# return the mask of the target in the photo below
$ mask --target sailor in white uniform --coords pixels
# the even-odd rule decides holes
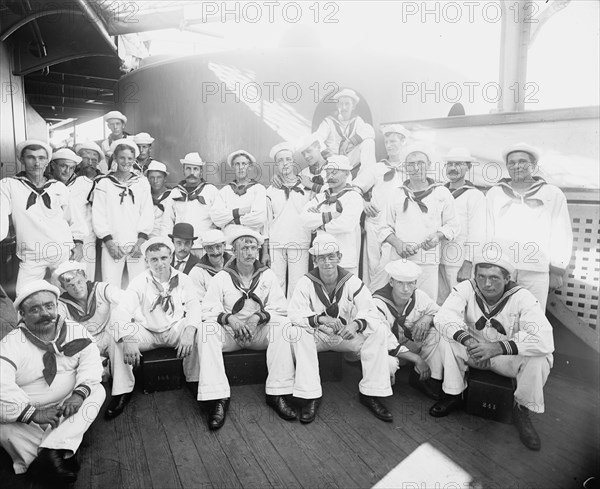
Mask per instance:
[[[213,229],[206,232],[202,238],[202,244],[205,254],[195,263],[194,267],[190,270],[189,275],[193,281],[200,301],[202,303],[210,282],[215,275],[224,268],[225,265],[233,258],[231,254],[225,251],[226,247],[226,238],[223,232],[217,229]]]
[[[170,226],[169,227],[170,216],[164,211],[169,211],[172,206],[172,198],[171,196],[172,190],[166,187],[166,178],[169,174],[165,164],[156,160],[152,160],[146,167],[145,175],[150,185],[153,205],[154,209],[154,227],[149,237],[166,236],[169,234]]]
[[[111,132],[108,137],[101,142],[101,148],[107,157],[113,156],[111,148],[114,142],[121,139],[132,138],[131,134],[127,133],[124,129],[127,122],[127,117],[119,111],[111,111],[103,116],[104,121]]]

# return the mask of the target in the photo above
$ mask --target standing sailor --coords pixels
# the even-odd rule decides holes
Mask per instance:
[[[169,174],[166,165],[160,161],[153,160],[147,165],[145,174],[150,185],[153,205],[154,207],[154,227],[149,237],[164,236],[168,235],[169,221],[169,216],[164,213],[171,208],[172,204],[171,193],[172,191],[166,187],[166,178]]]
[[[136,164],[134,165],[138,171],[143,174],[148,170],[148,166],[153,159],[151,155],[152,145],[155,140],[149,133],[142,132],[133,136],[134,143],[138,146],[139,150],[139,155],[136,160]]]
[[[49,167],[50,172],[47,172],[47,178],[52,178],[63,183],[64,185],[69,186],[76,178],[75,170],[78,164],[81,163],[82,159],[70,149],[66,148],[62,148],[57,150],[53,153]]]
[[[114,142],[118,140],[130,137],[131,135],[124,130],[127,121],[127,117],[119,111],[111,111],[103,116],[103,118],[110,131],[109,137],[101,142],[101,150],[108,156],[112,156],[112,152],[111,147]]]

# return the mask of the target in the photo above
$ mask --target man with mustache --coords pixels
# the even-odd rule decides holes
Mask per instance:
[[[28,473],[36,481],[53,484],[66,484],[75,482],[79,468],[76,458],[76,452],[85,433],[96,417],[105,397],[105,391],[101,384],[102,367],[98,349],[83,326],[57,315],[57,300],[60,293],[58,288],[42,280],[28,282],[21,290],[15,301],[15,305],[21,317],[18,327],[10,332],[0,344],[0,443],[11,457],[16,474]]]
[[[356,115],[355,111],[360,99],[355,90],[344,88],[335,94],[334,98],[337,102],[337,114],[328,116],[323,120],[317,129],[316,133],[320,140],[325,142],[329,154],[347,156],[351,166],[352,177],[356,178],[359,172],[372,169],[376,162],[375,153],[375,136],[373,127],[364,121],[360,116]]]
[[[573,240],[571,223],[565,194],[557,187],[547,183],[543,177],[539,176],[539,150],[523,142],[512,146],[503,152],[503,156],[510,178],[503,178],[486,193],[487,209],[487,233],[488,239],[498,242],[509,252],[516,270],[512,279],[527,288],[536,297],[545,312],[548,292],[562,287],[563,278],[572,256]]]
[[[511,280],[515,269],[511,259],[502,253],[499,244],[491,242],[483,245],[483,253],[474,260],[474,278],[457,284],[434,318],[435,327],[442,335],[436,353],[443,366],[443,390],[446,396],[431,407],[430,415],[436,417],[446,416],[463,405],[462,393],[466,387],[465,372],[468,368],[486,369],[508,377],[516,378],[517,385],[514,396],[513,418],[523,444],[531,450],[540,450],[541,442],[529,416],[530,412],[544,413],[543,388],[553,363],[554,342],[552,328],[532,293]]]
[[[485,240],[486,212],[486,202],[485,195],[470,182],[466,177],[472,166],[474,160],[467,148],[452,148],[444,158],[446,162],[445,167],[446,174],[449,181],[445,185],[450,191],[454,200],[455,210],[460,226],[460,230],[453,241],[442,240],[441,247],[441,258],[438,271],[439,279],[437,303],[441,305],[448,296],[456,283],[472,278],[473,253]]]
[[[43,175],[53,150],[46,142],[35,140],[26,140],[17,145],[16,154],[24,170],[13,176],[0,180],[0,240],[6,239],[9,229],[8,222],[11,215],[16,235],[16,254],[20,261],[16,287],[17,294],[26,283],[42,278],[61,263],[71,258],[79,260],[83,257],[83,230],[80,226],[81,220],[72,218],[68,213],[69,199],[69,191],[64,184],[53,179],[48,179]]]
[[[115,337],[123,346],[123,355],[126,366],[126,377],[121,384],[121,394],[113,396],[107,410],[107,418],[113,418],[120,415],[131,399],[135,382],[132,367],[139,366],[142,352],[163,347],[172,347],[176,349],[178,358],[192,357],[184,364],[184,373],[188,381],[195,381],[198,377],[198,347],[196,340],[196,331],[200,328],[202,320],[202,311],[194,285],[188,276],[172,267],[171,263],[174,246],[167,238],[157,237],[148,240],[141,247],[148,268],[131,281],[113,315],[113,322],[115,326]]]
[[[225,252],[226,242],[226,238],[224,234],[221,230],[214,229],[206,232],[202,238],[202,243],[205,254],[195,265],[191,271],[190,276],[195,283],[200,301],[202,302],[211,280],[232,258],[231,254]]]
[[[202,236],[206,231],[216,228],[210,213],[219,192],[215,186],[206,182],[203,178],[203,171],[205,163],[197,151],[186,155],[180,162],[183,167],[184,179],[171,191],[170,200],[165,208],[165,229],[167,233],[172,233],[175,224],[183,222],[191,224],[198,236]],[[192,251],[199,256],[203,253],[202,248],[196,248]]]
[[[327,162],[323,156],[322,151],[324,146],[317,134],[312,134],[303,141],[297,149],[309,165],[299,173],[299,177],[304,187],[311,191],[311,198],[322,191],[325,184],[326,176],[325,172],[323,168]]]
[[[328,162],[324,168],[326,172],[328,188],[305,205],[300,217],[304,226],[311,231],[324,231],[334,236],[338,240],[342,254],[340,266],[349,272],[358,275],[358,269],[361,233],[360,224],[360,217],[363,211],[363,200],[358,190],[349,183],[351,168],[350,162],[346,156],[333,155],[328,158]]]
[[[104,153],[100,147],[92,141],[85,141],[75,146],[76,153],[83,159],[77,167],[76,172],[78,176],[85,175],[89,178],[92,179],[101,174],[109,173]]]

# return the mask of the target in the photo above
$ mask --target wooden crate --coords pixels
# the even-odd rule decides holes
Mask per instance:
[[[473,415],[497,421],[508,424],[512,423],[513,396],[516,385],[515,379],[510,378],[499,375],[491,371],[471,368],[468,373],[468,387],[466,393],[466,412]]]

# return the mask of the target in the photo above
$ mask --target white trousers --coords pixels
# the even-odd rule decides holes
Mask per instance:
[[[277,277],[280,285],[284,293],[287,289],[287,296],[288,300],[291,298],[297,282],[300,278],[308,272],[309,258],[308,249],[303,249],[296,246],[281,248],[271,248],[270,252],[271,262],[271,268]]]
[[[222,352],[238,351],[243,348],[254,350],[266,350],[268,374],[265,389],[267,395],[286,395],[291,394],[303,396],[319,397],[305,391],[301,383],[297,383],[296,376],[296,371],[301,372],[307,364],[306,359],[301,355],[296,357],[297,370],[294,365],[291,344],[297,337],[299,341],[304,341],[295,328],[286,317],[272,316],[270,322],[257,327],[252,341],[248,344],[241,345],[234,340],[232,331],[229,326],[224,327],[213,321],[203,322],[201,337],[198,342],[200,362],[198,394],[196,399],[203,401],[222,399],[231,397],[230,386],[226,375]]]
[[[15,422],[15,423],[2,424],[0,432],[0,444],[9,454],[13,461],[13,467],[16,474],[21,474],[26,472],[29,466],[38,455],[38,450],[42,448],[66,450],[69,457],[73,455],[80,446],[83,436],[97,416],[105,398],[105,391],[101,383],[92,387],[90,396],[85,399],[78,412],[69,418],[62,418],[59,425],[53,429],[48,425],[44,428],[33,422],[29,424]]]
[[[380,265],[382,258],[381,247],[378,239],[377,238],[377,227],[375,219],[367,217],[365,220],[365,242],[363,256],[362,279],[368,289],[373,291],[378,290],[373,288],[375,280],[379,271],[383,265]]]
[[[387,330],[382,327],[368,336],[357,334],[353,340],[343,340],[339,335],[328,335],[323,332],[301,328],[300,330],[302,337],[310,337],[312,341],[300,341],[291,343],[297,358],[300,353],[306,357],[310,367],[302,370],[297,369],[297,376],[307,392],[320,392],[320,379],[318,365],[318,352],[325,351],[352,352],[360,355],[363,377],[359,384],[359,391],[363,394],[369,396],[384,397],[392,395],[390,380],[390,365],[388,360],[387,337]]]
[[[502,355],[494,357],[490,360],[490,370],[504,376],[516,379],[517,386],[513,397],[517,403],[536,413],[544,413],[544,402],[543,389],[553,363],[553,355],[544,356]],[[440,356],[439,361],[443,369],[442,373],[432,371],[432,377],[440,379],[443,375],[443,391],[449,394],[457,395],[463,392],[466,387],[465,373],[469,366],[474,367],[470,363],[466,347],[453,340],[441,339],[435,354]]]
[[[61,285],[51,277],[54,270],[62,263],[68,260],[70,256],[70,251],[65,250],[62,254],[49,258],[41,257],[38,259],[27,257],[20,261],[16,284],[16,294],[19,294],[23,286],[32,281],[43,279],[47,276],[49,277],[49,281],[58,286]]]
[[[517,269],[511,278],[531,292],[539,302],[545,314],[549,290],[549,272],[540,272]]]
[[[457,277],[460,266],[440,264],[438,270],[438,294],[437,301],[438,305],[442,305],[443,303],[450,294],[454,286],[456,286],[458,282]]]
[[[102,247],[101,261],[103,282],[107,282],[120,288],[126,288],[127,284],[122,285],[123,274],[125,265],[127,264],[128,276],[129,281],[141,273],[146,269],[146,265],[143,256],[138,258],[133,258],[129,256],[126,256],[118,260],[113,259],[104,244]]]
[[[93,281],[95,280],[96,258],[96,234],[92,234],[84,238],[83,243],[83,257],[82,261],[87,265],[85,270],[88,280]]]
[[[183,333],[182,320],[168,330],[161,333],[155,333],[143,327],[142,325],[135,323],[135,329],[130,333],[138,342],[139,351],[142,352],[164,347],[177,347],[180,338]],[[115,362],[111,356],[111,368],[113,375],[113,379],[112,394],[115,395],[132,392],[135,385],[135,380],[132,366],[125,364],[123,360],[123,344],[116,343],[108,347],[113,349],[113,355],[115,355]],[[198,370],[199,366],[198,357],[198,345],[197,338],[195,338],[195,344],[190,355],[183,360],[183,365],[185,377],[188,382],[196,381],[198,377]]]

